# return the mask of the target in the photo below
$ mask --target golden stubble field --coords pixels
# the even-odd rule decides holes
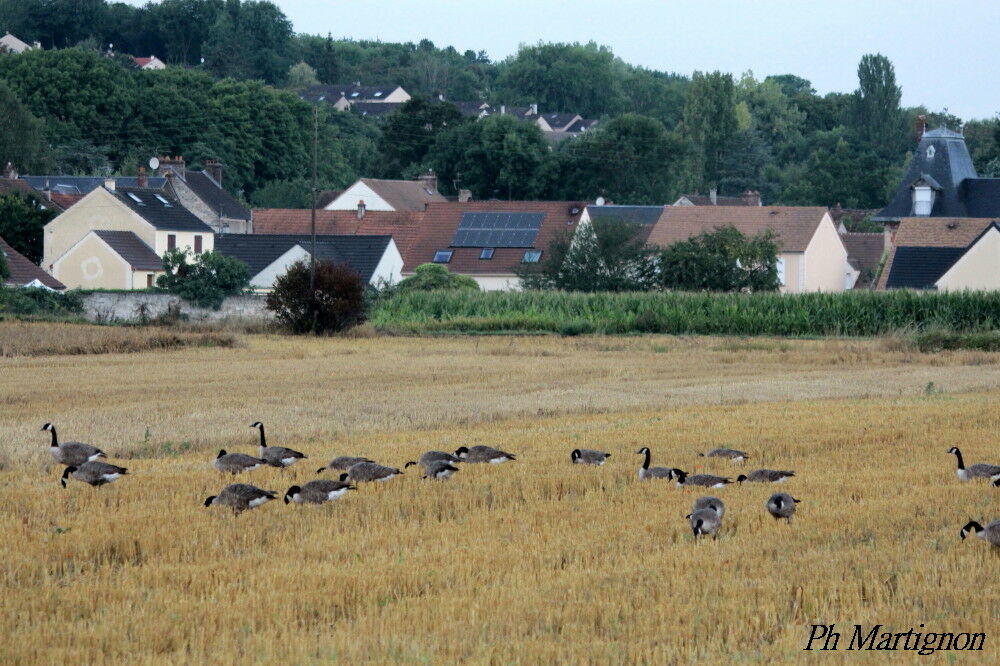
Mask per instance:
[[[973,353],[922,355],[866,341],[746,341],[711,338],[338,339],[314,341],[252,335],[240,348],[0,359],[0,663],[241,663],[400,662],[415,663],[678,663],[917,660],[916,653],[802,653],[812,623],[885,625],[887,631],[982,631],[988,636],[983,653],[953,653],[959,664],[995,661],[1000,643],[1000,557],[980,540],[962,543],[957,533],[966,520],[1000,518],[1000,490],[957,481],[947,447],[961,445],[968,460],[997,462],[1000,382],[996,355]],[[520,454],[515,464],[466,466],[449,482],[422,481],[412,467],[402,479],[364,487],[331,505],[302,507],[273,502],[237,517],[201,503],[228,483],[209,466],[218,448],[256,453],[256,419],[268,424],[269,442],[304,450],[311,458],[292,470],[258,470],[238,479],[279,491],[308,479],[332,454],[358,453],[398,466],[428,449],[487,443]],[[728,503],[720,539],[694,545],[683,517],[698,492],[636,479],[640,445],[652,448],[655,464],[732,475],[757,466],[794,469],[799,476],[782,486],[755,485],[712,490]],[[63,491],[40,425],[55,421],[63,440],[78,439],[102,446],[134,474],[101,489],[74,482]],[[779,488],[802,499],[794,525],[776,524],[762,509],[766,497]],[[696,456],[713,445],[734,445],[756,456],[746,467]],[[602,468],[572,466],[568,454],[576,446],[613,452]]]

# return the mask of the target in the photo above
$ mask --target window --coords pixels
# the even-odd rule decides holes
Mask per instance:
[[[127,192],[128,196],[135,202],[139,205],[145,205],[143,201],[135,194],[131,192]]]
[[[449,250],[442,250],[436,252],[433,259],[433,263],[449,263],[453,255],[453,251]]]
[[[935,194],[931,187],[925,184],[913,187],[913,211],[915,216],[929,216],[932,211],[934,202]]]
[[[167,249],[170,250],[176,249],[176,234],[168,234],[167,239]]]
[[[165,207],[172,207],[169,201],[162,196],[158,194],[155,194],[156,199],[160,201],[164,206]]]
[[[783,286],[786,284],[785,279],[785,264],[783,258],[779,257],[776,262],[777,277],[779,284]]]
[[[202,251],[202,235],[194,235],[194,252],[199,255]]]
[[[153,273],[149,273],[148,275],[147,273],[147,287],[153,287],[154,285],[154,275]]]
[[[493,258],[494,252],[494,248],[483,248],[479,258],[482,260],[488,260]]]
[[[522,263],[538,263],[540,259],[542,254],[542,250],[527,250],[524,254],[522,261]]]

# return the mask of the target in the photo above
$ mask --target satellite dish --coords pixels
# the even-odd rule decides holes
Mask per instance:
[[[160,163],[157,157],[153,156],[155,157],[151,157],[148,163],[150,168],[153,170],[155,170],[159,167]]]
[[[598,196],[595,202],[596,206],[601,206],[605,205],[606,199],[602,196]]]

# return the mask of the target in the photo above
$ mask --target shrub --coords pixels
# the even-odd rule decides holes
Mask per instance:
[[[425,263],[415,268],[414,275],[401,281],[397,287],[397,291],[426,291],[444,289],[458,289],[479,290],[479,285],[473,278],[463,275],[453,274],[444,265],[432,263]]]
[[[6,254],[2,251],[0,251],[0,284],[2,284],[2,281],[10,277],[10,272],[8,263],[6,258]]]
[[[923,352],[935,352],[945,350],[971,349],[992,352],[1000,351],[1000,331],[995,330],[963,333],[957,333],[941,330],[934,330],[917,334],[914,338],[914,342],[919,350]]]
[[[228,296],[241,294],[245,292],[250,280],[248,267],[240,260],[211,251],[202,253],[195,258],[194,262],[188,263],[189,250],[169,250],[163,257],[163,263],[166,274],[157,278],[157,286],[186,300],[201,307],[219,308],[223,300]]]
[[[342,331],[365,321],[365,285],[358,273],[346,265],[323,261],[315,262],[315,290],[310,291],[310,269],[307,263],[300,261],[292,265],[285,274],[276,280],[273,291],[266,298],[266,307],[274,313],[278,321],[294,333],[322,333]]]
[[[40,288],[11,288],[0,286],[0,313],[7,313],[15,315],[25,315],[59,317],[67,317],[81,314],[83,310],[82,300],[79,294],[74,291],[62,293]]]

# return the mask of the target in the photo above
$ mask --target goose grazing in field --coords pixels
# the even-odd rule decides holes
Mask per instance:
[[[960,449],[956,447],[951,447],[947,453],[956,455],[957,461],[957,468],[956,473],[959,480],[964,482],[974,478],[992,478],[996,477],[1000,478],[1000,465],[981,463],[974,464],[966,468],[964,464],[964,460]]]
[[[699,453],[698,455],[702,457],[720,457],[729,459],[735,462],[741,462],[750,457],[749,454],[739,450],[722,447],[715,448],[705,453]]]
[[[724,477],[707,474],[698,474],[690,475],[677,467],[670,470],[672,477],[676,480],[678,487],[693,486],[698,486],[710,488],[721,488],[733,482],[728,477]]]
[[[247,484],[237,483],[226,486],[217,496],[209,496],[204,502],[204,506],[208,507],[214,505],[228,506],[232,509],[235,515],[239,515],[242,511],[258,507],[267,502],[276,498],[276,491],[266,490]]]
[[[703,536],[708,535],[712,536],[713,540],[717,538],[717,533],[721,525],[721,516],[712,509],[705,508],[697,510],[687,516],[695,539],[697,540],[699,536]]]
[[[960,536],[964,540],[970,532],[974,533],[977,537],[986,541],[995,547],[1000,547],[1000,520],[994,520],[985,527],[975,521],[970,521],[961,529]]]
[[[462,463],[501,463],[516,460],[516,455],[492,447],[479,445],[467,448],[463,446],[456,449],[454,454]]]
[[[353,465],[363,462],[375,462],[366,457],[348,456],[339,456],[332,459],[327,465],[316,470],[316,473],[321,473],[328,469],[332,469],[344,471],[348,470]]]
[[[651,453],[649,447],[643,447],[635,453],[644,455],[644,461],[639,470],[638,475],[640,480],[659,479],[669,479],[671,476],[671,469],[664,467],[650,467],[651,457]]]
[[[387,481],[399,475],[403,474],[403,470],[386,466],[373,462],[366,461],[357,463],[349,468],[347,472],[347,478],[353,482],[366,482]]]
[[[433,463],[437,462],[456,463],[461,462],[459,458],[454,454],[438,450],[431,450],[422,454],[415,463],[409,462],[406,466],[413,464],[419,463],[422,467],[426,468]]]
[[[777,520],[784,518],[790,524],[793,516],[796,510],[796,504],[801,501],[786,493],[775,493],[767,500],[766,507],[767,511]]]
[[[307,456],[297,451],[285,447],[275,446],[268,447],[266,444],[265,432],[263,423],[258,421],[249,426],[258,429],[260,438],[260,458],[264,460],[270,466],[282,468],[290,466],[299,460],[307,458]]]
[[[434,461],[424,467],[425,471],[425,475],[423,478],[427,479],[448,480],[459,468],[446,461],[441,460]]]
[[[236,474],[255,469],[268,464],[265,460],[244,454],[240,453],[227,453],[225,449],[221,449],[212,465],[219,471],[225,473]]]
[[[715,511],[718,515],[720,519],[724,516],[725,510],[724,502],[720,498],[712,496],[704,496],[696,499],[693,505],[692,513],[705,509],[709,509]],[[691,513],[686,517],[690,518]]]
[[[604,464],[611,453],[587,449],[574,449],[571,453],[571,461],[575,464],[587,464],[599,466]]]
[[[782,483],[796,474],[792,471],[787,471],[764,469],[758,469],[745,474],[739,475],[736,480],[739,483],[748,482],[771,483]]]
[[[99,461],[87,461],[78,466],[67,466],[64,471],[60,480],[62,487],[66,488],[69,477],[96,487],[102,486],[115,480],[128,473],[126,468]]]
[[[286,504],[290,502],[320,504],[340,498],[349,490],[357,490],[356,486],[350,484],[346,479],[346,473],[341,475],[341,480],[329,480],[323,479],[310,481],[302,486],[294,485],[287,490],[283,500]]]
[[[89,461],[94,461],[107,455],[100,449],[91,445],[78,442],[59,443],[55,426],[51,423],[46,423],[40,431],[49,431],[51,435],[50,453],[57,462],[64,465],[79,466]]]

